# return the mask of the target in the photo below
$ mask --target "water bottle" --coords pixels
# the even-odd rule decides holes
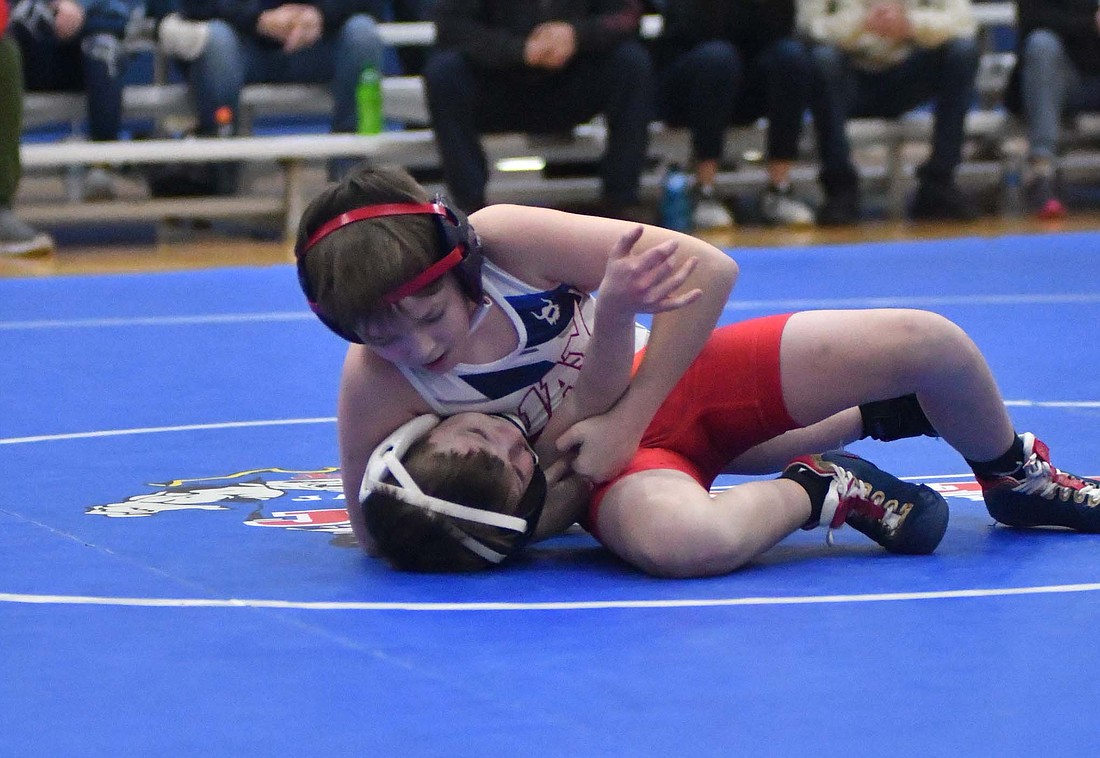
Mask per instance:
[[[661,205],[661,223],[666,228],[683,232],[690,232],[692,228],[692,210],[690,178],[677,163],[672,163],[667,168],[663,179]]]
[[[1023,215],[1024,203],[1022,180],[1023,166],[1023,156],[1015,151],[1010,151],[1004,158],[1002,173],[1002,194],[1000,206],[1001,213],[1006,217],[1015,218]]]
[[[220,161],[209,164],[209,184],[211,192],[216,195],[227,196],[235,194],[238,184],[239,164],[232,161]],[[228,138],[233,136],[235,127],[233,110],[228,106],[221,106],[215,112],[216,135],[220,138]]]
[[[381,76],[376,67],[368,64],[360,74],[356,90],[357,116],[357,131],[361,134],[376,134],[381,132],[383,124]]]
[[[233,135],[234,131],[234,115],[232,109],[228,106],[221,106],[215,112],[214,116],[216,127],[216,135],[219,137],[229,137]]]

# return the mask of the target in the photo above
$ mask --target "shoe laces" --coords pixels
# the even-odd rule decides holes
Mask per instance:
[[[831,546],[834,544],[834,531],[845,525],[849,516],[855,514],[872,521],[880,522],[888,532],[896,529],[901,518],[898,508],[899,504],[897,500],[887,500],[885,493],[880,490],[875,490],[871,484],[858,478],[851,472],[834,464],[834,481],[826,498],[826,507],[835,504],[826,534],[826,543]]]
[[[1058,500],[1083,504],[1093,507],[1100,506],[1100,484],[1076,476],[1059,470],[1051,464],[1042,451],[1036,449],[1022,467],[1024,478],[1011,489],[1019,493],[1037,495],[1047,500]],[[1036,447],[1043,444],[1037,441]]]

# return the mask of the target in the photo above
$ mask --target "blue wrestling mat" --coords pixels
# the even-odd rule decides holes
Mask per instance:
[[[947,494],[953,510],[947,536],[933,557],[892,557],[850,528],[828,549],[822,532],[796,533],[748,569],[712,580],[656,580],[627,569],[581,532],[543,543],[510,570],[459,577],[403,576],[373,562],[352,547],[339,490],[333,413],[343,346],[305,310],[290,266],[165,274],[0,280],[0,756],[873,756],[1092,756],[1100,739],[1094,705],[1100,698],[1100,537],[1052,530],[1019,531],[992,525],[962,459],[943,443],[925,439],[853,447],[894,473],[932,483]],[[1019,429],[1035,432],[1050,445],[1056,465],[1086,475],[1100,474],[1100,377],[1094,366],[1100,290],[1096,275],[1100,234],[1077,234],[734,251],[743,271],[725,320],[803,308],[913,306],[939,311],[962,325],[988,355]]]

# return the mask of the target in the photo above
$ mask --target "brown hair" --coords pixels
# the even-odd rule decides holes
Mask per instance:
[[[508,554],[515,535],[493,526],[446,516],[394,498],[383,492],[374,492],[364,506],[367,527],[381,553],[397,570],[425,572],[466,572],[480,570],[496,565],[461,544],[463,533],[499,552]],[[506,512],[508,493],[505,462],[483,450],[463,454],[436,452],[425,438],[414,444],[402,462],[423,493],[463,505],[498,512]]]
[[[361,207],[392,203],[424,203],[430,200],[428,193],[401,167],[373,167],[363,162],[337,184],[329,186],[309,204],[301,217],[295,252],[305,258],[299,263],[303,289],[307,297],[326,318],[345,332],[352,333],[365,321],[388,311],[390,307],[383,302],[384,295],[415,276],[440,258],[443,245],[436,220],[428,215],[406,215],[381,217],[349,224],[326,236],[305,252],[307,239],[326,223],[342,214]],[[443,285],[441,280],[424,289],[425,295],[436,291]]]

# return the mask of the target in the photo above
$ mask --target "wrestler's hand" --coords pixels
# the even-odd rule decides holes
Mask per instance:
[[[560,436],[556,443],[557,449],[569,458],[572,471],[592,484],[602,483],[617,475],[630,461],[638,447],[640,439],[627,431],[622,420],[615,417],[615,409],[605,414],[585,419],[573,425]]]
[[[677,294],[677,290],[683,285],[699,261],[693,256],[678,260],[676,254],[679,242],[674,239],[667,240],[653,247],[640,251],[633,250],[643,231],[640,226],[621,236],[610,252],[604,276],[598,289],[598,299],[601,308],[611,309],[620,314],[659,313],[678,309],[696,301],[702,294],[702,290],[697,288]]]

